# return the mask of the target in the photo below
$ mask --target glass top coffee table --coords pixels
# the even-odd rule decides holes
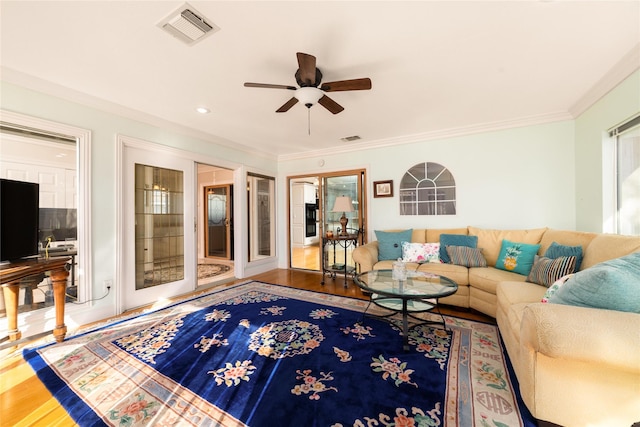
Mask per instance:
[[[408,339],[409,317],[420,322],[411,326],[411,328],[425,324],[439,324],[440,322],[425,321],[412,315],[412,313],[427,312],[436,308],[442,319],[442,324],[446,331],[444,318],[438,308],[438,299],[454,294],[458,288],[457,283],[447,277],[425,272],[406,272],[406,280],[398,280],[393,277],[392,270],[374,270],[359,274],[355,278],[355,283],[366,292],[370,294],[370,305],[371,303],[393,312],[385,316],[369,315],[378,318],[385,319],[398,313],[402,314],[403,347],[405,351],[409,351]],[[364,312],[364,316],[369,308],[369,304]]]

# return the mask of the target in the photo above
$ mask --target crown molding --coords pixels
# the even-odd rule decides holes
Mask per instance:
[[[0,67],[0,73],[2,81],[59,98],[122,117],[144,123],[181,134],[233,149],[242,153],[257,156],[271,160],[277,160],[274,154],[266,152],[204,132],[118,104],[60,85],[5,67]]]
[[[575,119],[583,113],[614,88],[620,84],[624,80],[640,68],[640,43],[638,43],[617,63],[568,110]]]
[[[555,112],[557,113],[544,114],[524,117],[502,121],[484,123],[456,128],[452,128],[417,134],[395,137],[379,140],[361,142],[340,147],[282,155],[278,156],[278,161],[284,161],[304,159],[320,156],[333,155],[353,152],[377,148],[391,147],[395,146],[463,136],[503,130],[561,121],[569,120],[573,120],[573,116],[567,112]]]

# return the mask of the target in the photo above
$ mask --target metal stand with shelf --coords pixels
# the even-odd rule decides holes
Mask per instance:
[[[337,274],[344,274],[344,287],[347,287],[347,277],[350,275],[355,276],[356,272],[356,268],[348,265],[347,249],[353,247],[353,248],[357,247],[358,239],[358,234],[350,234],[342,236],[336,235],[329,237],[323,235],[322,242],[322,248],[323,252],[322,261],[322,279],[321,284],[324,285],[325,281],[325,275],[328,274],[333,279],[335,279]],[[344,263],[337,263],[336,249],[344,249]],[[333,261],[331,262],[329,258],[329,248],[332,249],[333,255]]]

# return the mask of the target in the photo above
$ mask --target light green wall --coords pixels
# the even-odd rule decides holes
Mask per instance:
[[[281,191],[286,193],[284,176],[351,169],[358,167],[367,167],[368,194],[372,195],[372,181],[393,179],[395,196],[391,198],[369,198],[369,222],[366,228],[371,238],[375,229],[406,228],[444,228],[474,226],[503,229],[549,227],[563,229],[575,228],[574,167],[574,125],[572,120],[483,133],[446,139],[427,141],[330,156],[280,162],[279,169],[282,186]],[[457,214],[445,216],[399,216],[398,195],[399,184],[406,170],[421,162],[437,162],[448,168],[456,180]],[[279,225],[286,228],[286,222],[284,217]]]
[[[91,254],[93,271],[91,281],[94,295],[101,295],[103,280],[119,277],[116,270],[116,166],[116,135],[119,134],[193,152],[193,159],[198,161],[201,156],[222,160],[225,166],[233,164],[275,175],[277,171],[277,162],[208,141],[184,135],[168,130],[34,91],[2,81],[1,88],[0,108],[15,112],[90,130],[91,134],[91,205],[92,243]],[[115,302],[111,297],[113,293],[110,297],[97,303],[93,309],[99,311],[107,305],[111,310],[115,309]]]
[[[576,188],[576,228],[585,231],[600,232],[604,231],[604,224],[611,221],[606,212],[610,206],[605,206],[603,200],[607,189],[603,189],[603,153],[607,148],[603,146],[606,139],[607,130],[640,112],[640,71],[636,71],[581,115],[575,121],[575,142]]]

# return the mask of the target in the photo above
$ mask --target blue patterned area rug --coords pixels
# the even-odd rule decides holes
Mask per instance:
[[[452,333],[422,325],[409,332],[410,352],[403,351],[399,326],[382,321],[361,316],[367,302],[254,281],[218,290],[154,311],[82,332],[62,342],[24,351],[24,356],[53,395],[80,426],[107,425],[141,426],[148,425],[249,426],[318,426],[335,427],[358,426],[532,426],[536,424],[521,403],[495,326],[446,316],[446,322]]]

